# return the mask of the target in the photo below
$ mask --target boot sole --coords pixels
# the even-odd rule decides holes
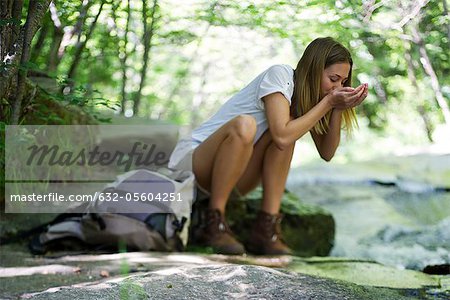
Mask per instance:
[[[245,246],[246,249],[249,254],[258,255],[275,256],[292,255],[294,254],[292,253],[266,253],[263,251],[261,251],[261,248],[257,248],[258,250],[252,246]]]

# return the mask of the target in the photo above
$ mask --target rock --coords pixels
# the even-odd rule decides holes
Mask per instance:
[[[36,82],[27,79],[26,84],[26,92],[25,99],[31,99],[23,109],[24,113],[23,125],[36,125],[40,124],[51,125],[74,125],[78,124],[89,125],[94,125],[101,123],[88,110],[81,106],[76,104],[62,101],[58,99],[57,90],[58,88],[45,91],[43,88],[49,88],[48,83]],[[53,92],[56,94],[48,94]],[[54,79],[48,79],[51,81]]]
[[[431,299],[444,299],[449,287],[448,281],[445,276],[433,276],[409,270],[400,270],[368,261],[362,261],[345,258],[302,258],[290,256],[269,257],[261,256],[237,256],[190,254],[184,253],[130,252],[111,254],[66,255],[55,257],[33,257],[28,254],[27,258],[16,261],[15,266],[25,265],[33,269],[50,267],[56,265],[68,268],[78,268],[80,272],[67,272],[24,275],[19,268],[7,268],[12,276],[0,278],[0,298],[51,299],[165,299],[209,299],[224,298],[305,299],[403,299],[418,298],[418,295],[432,295]],[[9,252],[20,253],[22,249],[8,248],[2,247],[2,254]],[[102,271],[108,273],[109,277],[102,277]]]
[[[363,286],[373,286],[397,289],[420,289],[426,287],[435,287],[440,285],[437,279],[421,272],[410,270],[402,270],[383,265],[372,261],[368,261],[345,258],[330,257],[322,258],[298,258],[294,257],[293,260],[285,269],[305,274],[350,282]]]
[[[444,264],[440,265],[430,265],[425,267],[423,271],[423,272],[427,274],[444,275],[449,275],[450,273],[450,264]]]
[[[0,268],[0,278],[8,277],[23,276],[27,276],[37,274],[58,274],[79,273],[81,268],[75,267],[71,267],[63,265],[53,264],[55,265],[50,265],[30,267],[20,267]]]
[[[152,170],[156,170],[162,167],[166,167],[172,152],[177,142],[179,131],[179,127],[175,125],[164,124],[153,123],[155,124],[137,125],[103,126],[99,126],[99,148],[98,152],[107,151],[112,153],[117,152],[129,153],[135,146],[137,152],[143,155],[142,164],[136,165],[137,160],[135,158],[129,168],[129,170],[145,168]]]
[[[284,219],[281,225],[284,239],[290,248],[294,250],[296,255],[305,256],[324,256],[328,255],[333,246],[334,241],[335,225],[334,220],[330,213],[316,205],[302,203],[298,197],[290,192],[286,191],[282,200],[281,211],[284,215]],[[258,188],[242,199],[235,198],[231,199],[227,205],[227,219],[234,233],[238,236],[241,241],[246,241],[248,237],[254,219],[259,209],[262,196],[262,189]],[[199,198],[194,206],[191,231],[191,244],[195,244],[195,232],[198,228],[200,222],[198,218],[198,212],[207,207],[207,201]]]
[[[407,299],[404,291],[391,290],[383,288],[373,288],[321,278],[258,266],[243,265],[216,265],[212,264],[195,267],[178,267],[113,279],[105,281],[58,287],[41,292],[25,294],[21,297],[28,299],[86,299],[115,298],[119,296],[123,299],[215,299],[222,298],[295,299]]]

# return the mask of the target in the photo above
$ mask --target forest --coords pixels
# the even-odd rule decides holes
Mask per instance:
[[[450,219],[450,0],[82,0],[62,1],[40,0],[0,0],[0,298],[66,299],[118,298],[126,299],[171,298],[201,299],[240,298],[395,299],[449,299]],[[55,224],[56,237],[64,220],[72,223],[72,202],[42,204],[35,201],[12,203],[13,196],[39,194],[53,196],[52,189],[56,186],[68,194],[94,194],[139,168],[138,164],[131,165],[134,155],[144,158],[140,150],[148,146],[149,159],[167,162],[178,139],[197,127],[218,110],[220,106],[262,72],[274,64],[285,64],[294,68],[310,42],[319,37],[332,37],[351,51],[353,63],[352,87],[368,82],[369,95],[356,109],[358,128],[351,133],[346,132],[331,163],[321,160],[309,135],[296,143],[279,212],[286,216],[282,226],[288,246],[295,250],[295,255],[272,257],[210,255],[214,249],[191,244],[193,227],[201,225],[200,203],[207,204],[208,196],[203,199],[194,193],[194,174],[190,187],[188,208],[180,226],[190,218],[192,227],[184,230],[185,253],[156,253],[129,248],[123,240],[114,241],[114,254],[104,252],[100,240],[93,238],[93,245],[72,248],[61,239],[62,250],[31,246],[43,246],[42,238]],[[243,240],[252,236],[249,230],[265,192],[259,187],[238,201],[231,201],[227,208],[231,228]],[[129,158],[130,165],[93,163],[84,156],[90,146]],[[55,163],[49,158],[48,167],[30,163],[29,145],[62,148]],[[93,211],[83,210],[82,217],[88,217],[104,234],[105,224]],[[153,224],[144,223],[146,230],[154,230]],[[44,125],[96,125],[92,126],[48,126]],[[52,222],[64,215],[70,218]],[[41,157],[50,153],[46,147]]]
[[[112,116],[136,117],[196,127],[232,95],[268,66],[279,63],[289,64],[294,67],[307,44],[316,37],[331,36],[350,48],[355,63],[353,85],[368,81],[370,89],[369,97],[358,110],[360,126],[376,134],[396,137],[406,143],[432,143],[437,129],[450,123],[449,97],[450,93],[449,58],[450,26],[447,0],[422,0],[360,1],[338,0],[288,1],[238,1],[232,0],[214,1],[136,0],[118,1],[96,0],[69,1],[29,0],[2,0],[0,29],[1,41],[0,115],[2,124],[35,124],[112,123]]]

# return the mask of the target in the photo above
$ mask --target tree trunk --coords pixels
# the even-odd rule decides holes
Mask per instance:
[[[0,26],[0,44],[1,62],[5,65],[2,65],[0,81],[0,99],[9,99],[11,92],[17,84],[13,79],[13,75],[17,74],[17,69],[20,59],[21,51],[19,54],[18,50],[22,48],[22,42],[18,43],[18,40],[20,28],[21,13],[23,4],[23,0],[7,0],[9,1],[2,0],[0,13],[2,20],[8,20],[8,23],[4,26]],[[3,106],[1,103],[2,110],[0,113],[4,117]]]
[[[183,76],[179,78],[179,80],[173,87],[167,99],[170,101],[164,108],[161,112],[158,118],[160,119],[166,116],[167,114],[170,119],[170,110],[173,106],[173,99],[175,95],[179,93],[181,88],[185,86],[186,82],[190,75],[191,67],[194,61],[198,56],[198,51],[199,51],[204,39],[207,35],[211,27],[210,22],[206,27],[202,34],[199,35],[197,39],[195,49],[192,53],[187,61],[181,66],[179,66],[183,68]],[[196,111],[193,105],[192,108],[191,119],[190,126],[194,126],[193,120],[196,118],[194,115]]]
[[[1,62],[6,62],[6,57],[8,53],[11,34],[11,25],[12,24],[8,23],[3,26],[0,26],[0,54]],[[3,97],[7,94],[6,87],[6,82],[5,78],[7,75],[6,68],[2,65],[0,69],[0,120],[4,121],[6,117],[6,106],[3,102]],[[11,20],[12,6],[12,1],[8,0],[0,0],[0,20]]]
[[[151,43],[154,34],[154,30],[156,25],[156,19],[155,17],[157,8],[157,4],[158,0],[153,0],[153,5],[151,13],[151,22],[149,26],[147,23],[147,11],[146,9],[147,5],[147,1],[143,0],[143,14],[144,36],[144,51],[143,60],[144,64],[141,70],[140,82],[138,91],[136,94],[133,105],[133,114],[137,116],[142,94],[142,90],[144,86],[145,82],[148,63],[149,54],[152,46]]]
[[[443,15],[447,20],[446,25],[447,23],[447,42],[449,45],[449,49],[450,47],[450,16],[447,5],[447,0],[442,0],[443,2]]]
[[[60,21],[57,14],[56,7],[57,6],[53,6],[54,10],[53,11],[51,6],[50,10],[52,14],[52,19],[55,25],[55,29],[54,36],[52,43],[51,50],[52,55],[50,55],[48,63],[48,71],[52,72],[57,70],[58,67],[65,54],[66,47],[69,45],[74,35],[78,36],[81,34],[83,25],[85,21],[88,11],[94,2],[89,0],[83,1],[79,9],[80,13],[77,19],[77,23],[73,26],[72,30],[64,30],[64,25]],[[59,47],[55,49],[54,47]],[[53,55],[56,53],[56,56]]]
[[[74,78],[76,70],[81,59],[81,55],[96,26],[99,17],[102,11],[103,7],[105,3],[105,0],[103,0],[96,15],[94,20],[91,24],[87,33],[84,41],[82,42],[78,42],[76,46],[75,45],[76,49],[72,63],[69,69],[68,76],[67,76],[69,80]]]
[[[90,0],[86,0],[88,1],[82,1],[82,6],[80,10],[80,14],[74,27],[70,34],[69,40],[73,38],[74,35],[77,35],[77,43],[79,43],[83,30],[83,26],[85,23],[86,18],[89,10],[94,3]],[[102,3],[104,2],[103,0]]]
[[[407,73],[410,80],[415,90],[415,93],[420,100],[423,97],[421,89],[417,83],[417,79],[415,73],[416,68],[415,68],[411,54],[410,45],[405,45],[405,59],[407,63]],[[428,140],[433,143],[432,135],[433,129],[432,123],[427,113],[423,104],[417,106],[417,110],[423,121]]]
[[[364,41],[368,51],[373,57],[377,57],[376,51],[376,47],[371,40],[372,35],[370,27],[374,26],[373,25],[370,20],[374,11],[383,5],[383,1],[378,3],[374,0],[367,0],[362,7],[363,11],[361,15],[354,13],[354,18],[358,19],[369,27],[369,30],[364,30],[366,34],[370,35],[360,38]],[[378,78],[382,77],[382,71],[377,65],[373,71],[374,75],[372,77],[374,81],[374,90],[377,96],[381,103],[386,104],[388,101],[387,93],[385,88],[382,83]],[[361,5],[353,1],[348,3],[354,12],[357,12]]]
[[[51,73],[56,71],[59,64],[61,60],[61,58],[59,54],[59,50],[64,36],[63,26],[58,16],[58,13],[56,7],[52,2],[50,5],[50,14],[53,26],[53,33],[52,40],[50,48],[48,55],[47,66],[47,72]]]
[[[48,17],[45,17],[44,20],[43,25],[40,30],[39,33],[37,40],[33,48],[32,53],[30,60],[31,61],[36,61],[36,59],[40,56],[45,40],[47,37],[49,30],[50,26],[49,22]]]
[[[196,126],[200,123],[199,116],[199,111],[202,106],[204,106],[205,101],[207,101],[208,96],[205,92],[204,88],[206,85],[208,79],[207,77],[208,69],[210,68],[211,62],[206,62],[208,63],[204,64],[200,75],[201,77],[201,81],[199,85],[197,90],[196,95],[193,100],[192,107],[191,122],[192,126]]]
[[[62,29],[55,26],[54,25],[53,31],[53,35],[51,44],[48,56],[47,65],[47,72],[51,73],[56,72],[59,64],[61,60],[58,51],[62,42],[64,34],[63,30]]]
[[[0,19],[9,21],[8,23],[0,27],[0,54],[1,62],[4,62],[6,57],[8,53],[11,34],[11,23],[12,5],[12,1],[8,0],[0,0]],[[3,121],[6,119],[6,103],[3,103],[3,97],[7,94],[6,87],[6,82],[5,78],[7,75],[6,68],[1,65],[0,72],[0,120]]]
[[[381,78],[383,73],[378,66],[374,66],[374,74],[373,78],[375,83],[374,86],[374,90],[378,98],[381,102],[381,103],[385,104],[388,102],[387,93],[382,83],[378,78]],[[367,39],[365,44],[366,44],[368,52],[374,57],[378,56],[375,53],[373,43],[368,40]]]
[[[449,107],[441,91],[441,87],[436,74],[432,65],[424,44],[423,40],[416,26],[416,25],[411,26],[411,30],[414,42],[419,48],[419,52],[421,57],[420,62],[421,62],[426,74],[429,76],[431,82],[431,86],[435,94],[436,101],[441,110],[444,117],[444,122],[448,125],[450,125],[450,112]]]
[[[164,108],[160,114],[159,118],[162,118],[168,115],[169,119],[171,116],[170,110],[173,106],[173,100],[174,96],[180,92],[180,88],[184,87],[187,79],[190,77],[191,67],[194,61],[198,57],[198,53],[200,49],[204,39],[208,34],[211,27],[211,23],[208,23],[203,32],[198,37],[196,43],[195,49],[190,56],[188,60],[184,63],[183,70],[184,70],[183,75],[179,80],[174,86],[169,95],[167,99],[170,101],[168,105],[164,107]],[[193,126],[197,123],[192,123],[197,116],[193,116],[196,112],[196,107],[192,106],[191,120],[190,125]]]
[[[169,119],[171,116],[169,112],[171,106],[173,97],[178,93],[181,87],[185,86],[186,79],[190,77],[190,69],[193,62],[198,56],[198,52],[200,49],[205,38],[208,34],[211,27],[211,23],[208,23],[203,31],[197,38],[195,49],[192,53],[188,60],[185,64],[185,71],[183,76],[182,76],[177,84],[175,84],[168,97],[169,101],[171,101],[167,107],[160,113],[161,117],[168,115]],[[218,1],[214,1],[208,6],[207,11],[212,15],[214,15],[215,11]],[[190,125],[194,127],[196,123],[193,123],[193,120],[197,118],[194,116],[195,108],[192,109],[191,120]]]
[[[36,33],[45,14],[49,6],[51,0],[30,0],[27,18],[25,25],[20,31],[19,38],[15,44],[17,45],[14,50],[13,55],[18,56],[20,55],[20,63],[22,66],[29,61],[31,41]],[[16,92],[12,101],[11,124],[18,124],[21,113],[22,106],[21,105],[24,94],[25,82],[27,75],[27,68],[19,70],[16,74],[10,74],[13,76],[17,76]]]
[[[128,53],[127,49],[128,39],[129,25],[131,21],[131,7],[130,0],[127,0],[127,8],[126,10],[127,14],[127,18],[125,30],[123,33],[124,47],[123,49],[118,48],[120,60],[122,76],[121,83],[121,104],[120,113],[123,115],[125,112],[125,107],[127,96],[126,92],[127,78],[127,65]],[[115,26],[120,38],[120,30],[117,24],[117,18],[115,10],[120,6],[118,5],[112,8],[112,13],[113,17]]]
[[[0,52],[2,60],[4,59],[9,52],[13,42],[17,37],[19,29],[18,28],[18,24],[20,24],[21,14],[21,9],[24,1],[5,0],[0,1],[0,19],[8,22],[0,27],[0,33],[1,39],[0,48]]]
[[[12,29],[12,35],[10,41],[12,43],[13,43],[17,40],[20,33],[21,28],[20,27],[20,23],[22,15],[23,0],[13,1],[12,12],[12,18],[18,21],[18,22],[13,24]],[[9,51],[12,51],[11,46],[14,46],[11,44],[9,44]]]

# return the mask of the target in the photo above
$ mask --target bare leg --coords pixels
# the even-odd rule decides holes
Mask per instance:
[[[198,184],[211,192],[211,197],[209,203],[209,209],[218,209],[223,215],[228,198],[233,188],[244,171],[252,155],[253,149],[253,140],[256,133],[256,123],[253,117],[246,115],[241,115],[231,120],[220,128],[201,144],[197,147],[193,154],[193,171],[196,177]]]
[[[262,181],[264,192],[264,196],[262,206],[262,210],[271,214],[275,214],[279,212],[282,195],[283,195],[295,144],[281,151],[274,143],[269,130],[267,130],[255,145],[252,157],[245,171],[237,184],[238,191],[244,195],[252,190]]]
[[[266,150],[264,158],[262,179],[264,194],[261,210],[270,214],[277,214],[280,209],[281,200],[283,195],[292,157],[295,144],[282,150],[277,147],[274,143],[271,143]]]
[[[265,153],[268,147],[272,142],[271,134],[268,129],[254,145],[253,153],[245,171],[241,177],[236,185],[237,189],[241,195],[244,195],[256,188],[261,182],[263,166],[263,164]]]
[[[262,178],[263,190],[263,199],[261,209],[258,213],[252,227],[249,239],[247,240],[246,247],[249,252],[256,254],[282,255],[291,254],[292,250],[283,242],[281,230],[281,215],[279,214],[280,206],[291,161],[294,148],[294,144],[281,151],[273,141],[270,132],[266,131],[259,141],[255,145],[252,157],[246,170],[237,184],[238,190],[242,193],[246,193],[258,185]]]

